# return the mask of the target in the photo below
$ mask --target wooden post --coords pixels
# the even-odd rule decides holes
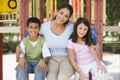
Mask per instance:
[[[102,61],[103,51],[103,42],[102,44],[103,40],[103,0],[95,0],[95,8],[94,6],[95,10],[95,21],[94,26],[96,30],[98,38],[98,41],[100,49],[100,53],[99,57]]]
[[[1,64],[0,69],[0,80],[3,80],[3,66],[2,68],[3,64],[2,55],[3,55],[2,48],[3,50],[2,45],[3,47],[2,38],[2,33],[0,33],[0,66]],[[0,26],[2,26],[2,23],[0,21]],[[1,18],[3,16],[0,16],[0,20]]]
[[[91,0],[86,0],[86,17],[90,22],[91,20]]]
[[[28,3],[29,5],[29,0],[20,0],[20,31],[21,41],[23,39],[25,32],[25,28],[26,30],[25,25],[25,24],[29,16],[29,7]]]
[[[40,0],[40,18],[41,22],[43,22],[44,16],[44,5],[43,7],[44,3],[44,0]]]

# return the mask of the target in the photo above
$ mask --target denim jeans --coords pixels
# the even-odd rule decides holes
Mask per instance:
[[[27,74],[30,73],[35,73],[34,80],[45,80],[45,79],[48,69],[46,66],[46,70],[42,72],[39,70],[38,66],[39,62],[32,62],[26,61],[26,63],[25,68],[21,69],[17,66],[16,69],[16,80],[27,80]]]

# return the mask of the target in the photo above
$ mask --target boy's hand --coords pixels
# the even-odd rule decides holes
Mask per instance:
[[[20,69],[23,69],[25,66],[25,59],[24,58],[20,58],[18,61],[18,65]]]
[[[40,70],[40,71],[44,71],[46,68],[46,64],[44,60],[42,59],[41,59],[38,66]]]

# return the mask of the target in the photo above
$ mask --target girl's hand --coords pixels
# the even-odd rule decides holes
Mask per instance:
[[[18,65],[20,69],[23,69],[25,66],[25,59],[24,58],[20,58],[18,61]]]
[[[46,64],[44,60],[42,59],[41,59],[38,66],[40,70],[40,71],[44,71],[46,68]]]
[[[98,65],[97,71],[104,74],[105,73],[107,72],[106,68],[102,65]]]
[[[96,50],[96,45],[91,45],[90,48],[90,49],[93,54]]]
[[[87,76],[83,74],[82,73],[79,77],[79,80],[89,80]]]

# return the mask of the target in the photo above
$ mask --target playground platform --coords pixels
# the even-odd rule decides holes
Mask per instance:
[[[107,68],[110,73],[110,74],[114,79],[115,80],[120,80],[120,52],[119,54],[111,53],[104,52],[103,55],[103,61],[107,66]],[[4,54],[3,57],[3,80],[16,80],[15,75],[15,68],[17,64],[15,58],[15,53],[11,53],[13,54],[7,54],[9,55]],[[30,74],[30,80],[34,80],[34,74]]]

